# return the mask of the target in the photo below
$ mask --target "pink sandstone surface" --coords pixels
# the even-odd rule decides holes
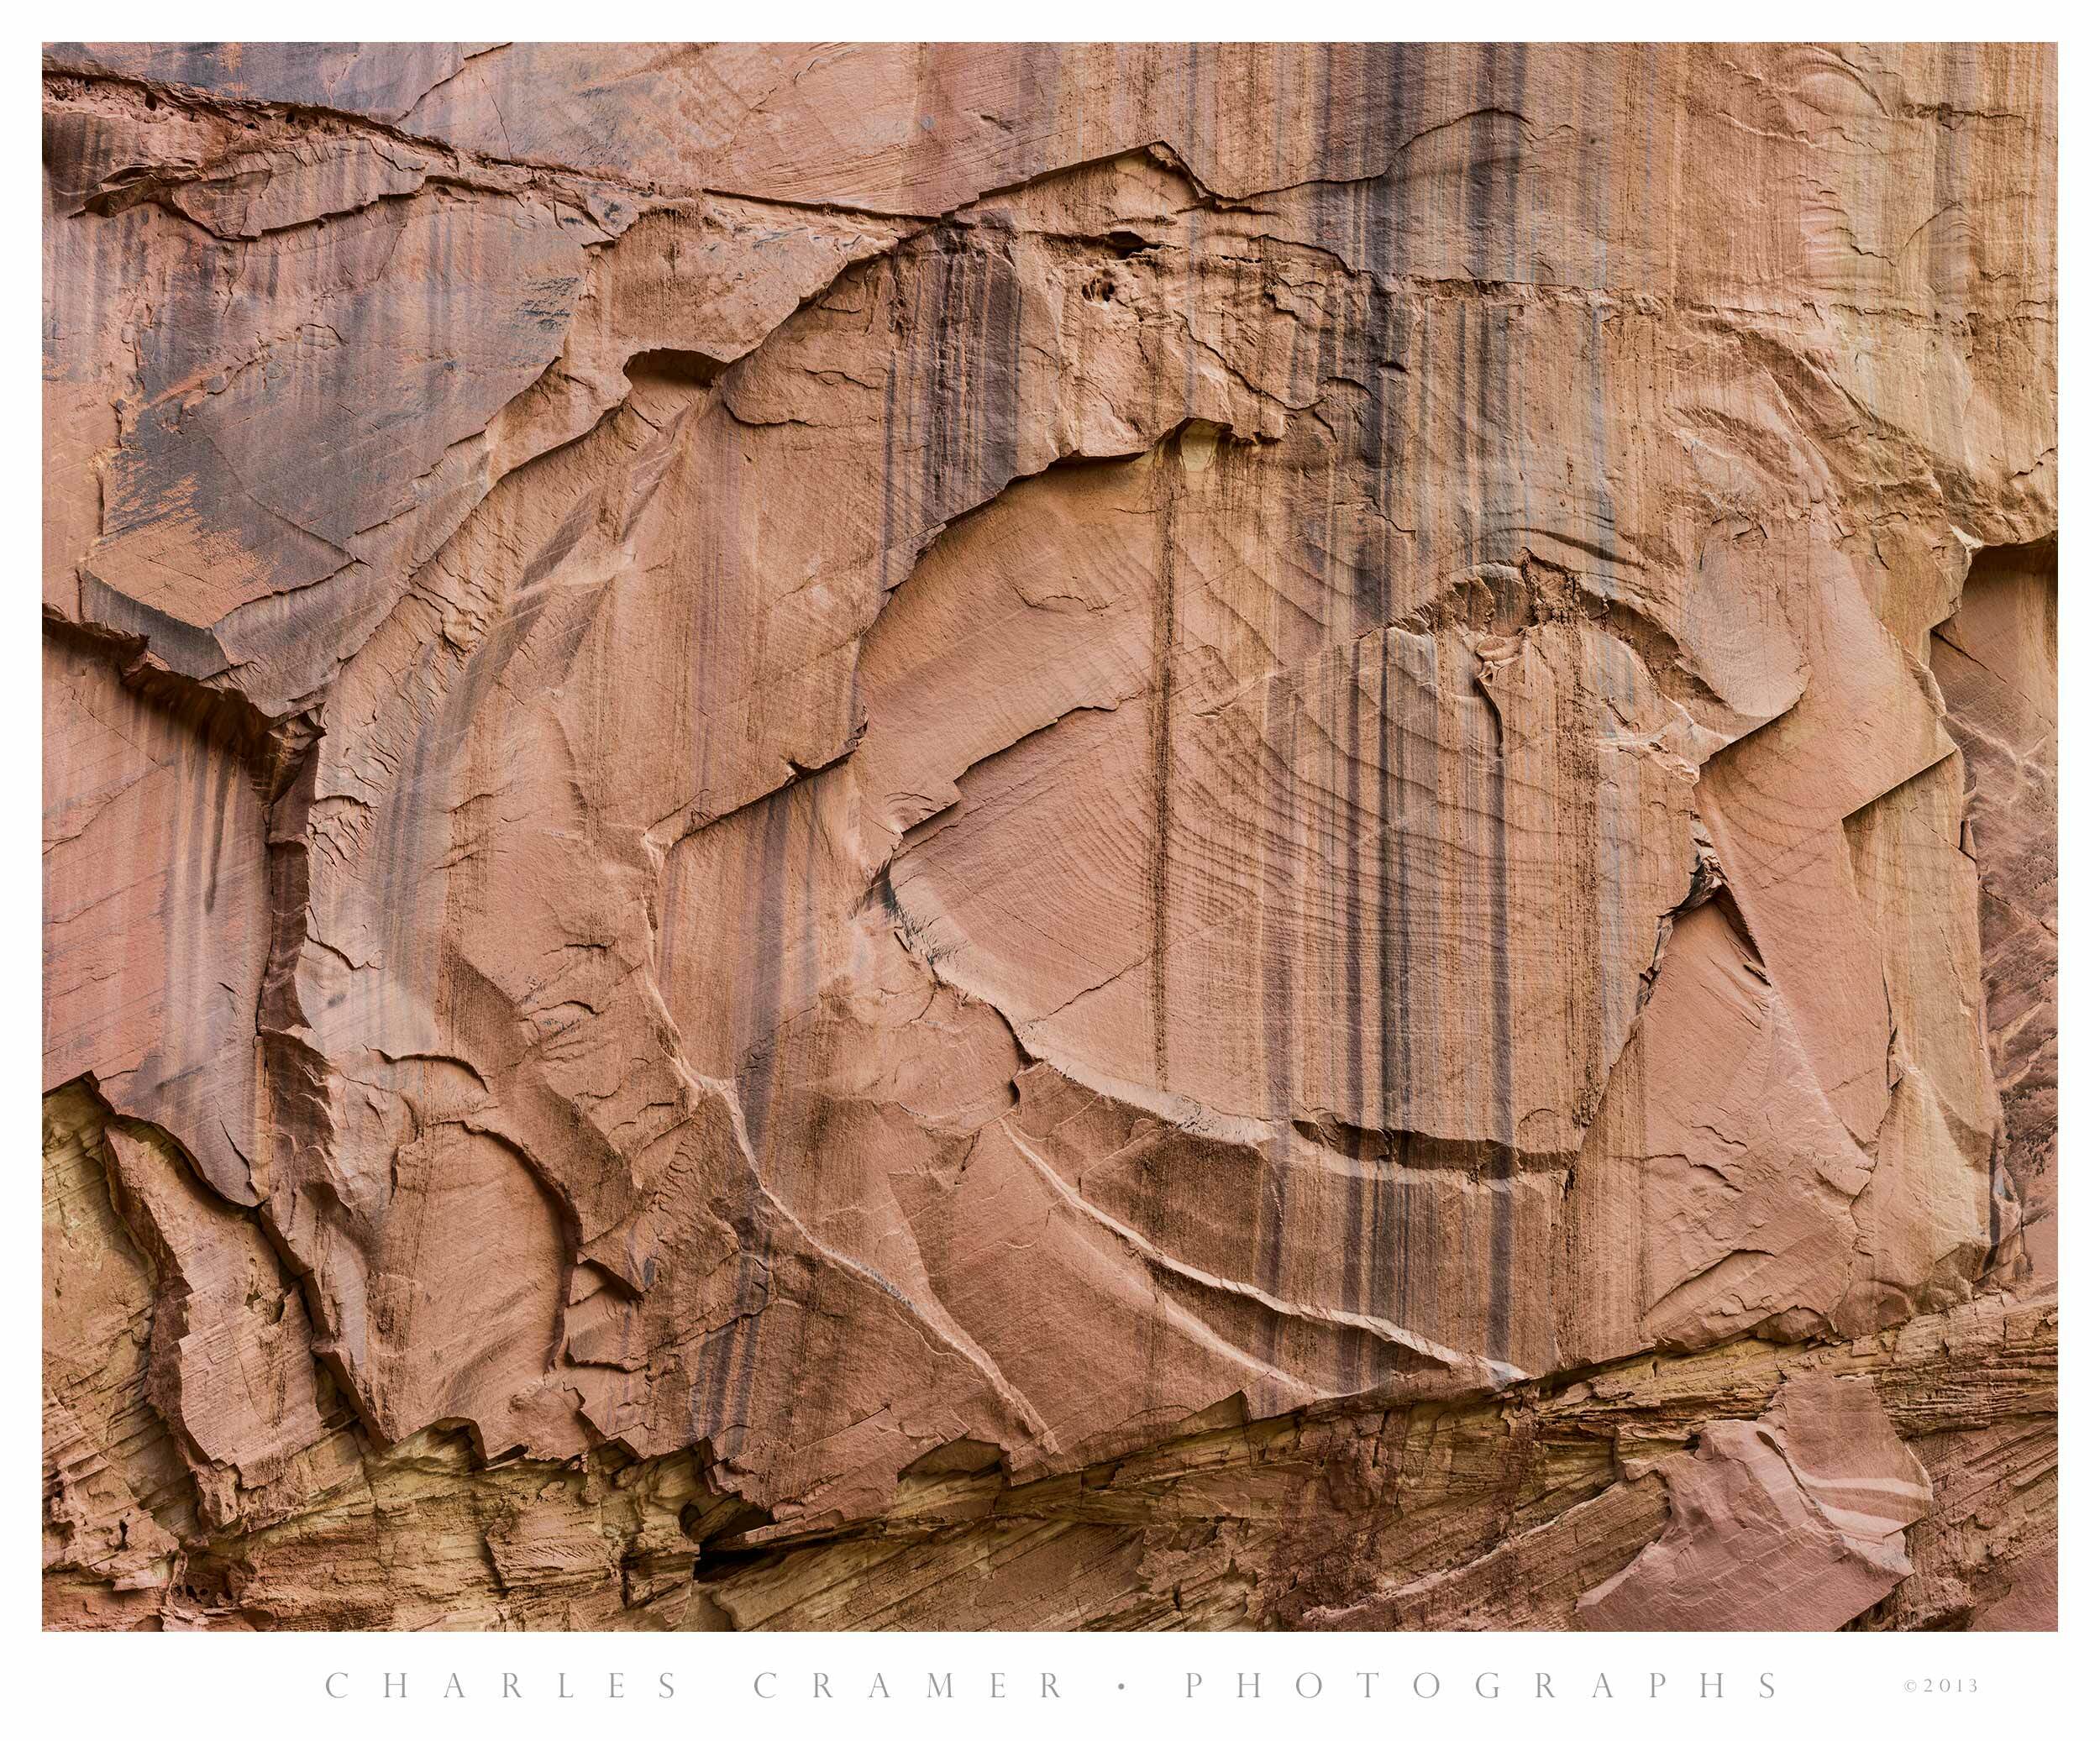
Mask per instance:
[[[2049,1628],[2055,1623],[2055,58],[2046,46],[52,45],[45,52],[45,1615],[51,1628]]]

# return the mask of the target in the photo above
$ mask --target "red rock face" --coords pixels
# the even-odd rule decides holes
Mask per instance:
[[[1903,1527],[1929,1513],[1934,1495],[1927,1473],[1893,1433],[1871,1382],[1832,1379],[1788,1382],[1769,1413],[1756,1422],[1713,1421],[1701,1431],[1697,1452],[1672,1459],[1662,1467],[1670,1497],[1670,1521],[1660,1537],[1625,1569],[1580,1598],[1578,1623],[1599,1629],[1680,1631],[1829,1629],[1840,1625],[1884,1597],[1913,1571],[1902,1544]]]
[[[51,1626],[2050,1626],[2055,1622],[2055,63],[2046,48],[71,45],[45,50],[45,1610]]]

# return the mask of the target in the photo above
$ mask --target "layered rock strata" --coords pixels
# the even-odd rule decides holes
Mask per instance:
[[[67,1627],[1275,1626],[1793,1628],[2055,1623],[2055,62],[2045,47],[56,45],[45,50],[46,1623]]]

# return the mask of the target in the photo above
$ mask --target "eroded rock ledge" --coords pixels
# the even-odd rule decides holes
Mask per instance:
[[[50,1625],[2027,1625],[2054,1623],[2055,63],[2046,47],[52,46],[45,50],[45,1591]]]
[[[103,1168],[129,1180],[157,1177],[152,1146],[108,1133],[84,1095],[57,1096],[46,1194],[67,1235],[51,1247],[50,1271],[76,1320],[97,1326],[126,1313],[118,1359],[87,1376],[87,1350],[56,1341],[49,1398],[76,1436],[55,1444],[51,1515],[63,1546],[46,1581],[51,1623],[314,1628],[1089,1628],[1093,1627],[1554,1628],[1605,1623],[1689,1630],[1723,1623],[1675,1572],[1637,1614],[1612,1613],[1654,1554],[1724,1555],[1733,1580],[1746,1504],[1704,1502],[1703,1470],[1732,1460],[1799,1471],[1778,1483],[1819,1516],[1770,1533],[1772,1604],[1732,1608],[1736,1624],[2030,1625],[2024,1600],[2054,1586],[2057,1313],[2053,1293],[2022,1301],[2002,1292],[1848,1344],[1734,1340],[1693,1356],[1647,1356],[1472,1398],[1377,1410],[1339,1404],[1252,1423],[1231,1403],[1122,1460],[1016,1482],[992,1445],[963,1440],[920,1460],[884,1517],[833,1532],[780,1529],[733,1497],[700,1453],[640,1460],[608,1446],[569,1464],[481,1459],[464,1429],[433,1429],[376,1451],[323,1374],[279,1390],[318,1398],[317,1429],[273,1521],[227,1529],[159,1424],[144,1348],[156,1271],[105,1207]],[[1840,1582],[1833,1566],[1861,1560],[1846,1536],[1866,1535],[1876,1556]],[[251,1282],[259,1320],[287,1302]]]

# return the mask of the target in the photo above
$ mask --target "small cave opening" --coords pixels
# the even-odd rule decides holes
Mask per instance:
[[[705,389],[712,385],[728,365],[701,352],[684,349],[660,348],[638,351],[628,359],[624,371],[630,382],[638,386],[652,384],[667,384]]]

